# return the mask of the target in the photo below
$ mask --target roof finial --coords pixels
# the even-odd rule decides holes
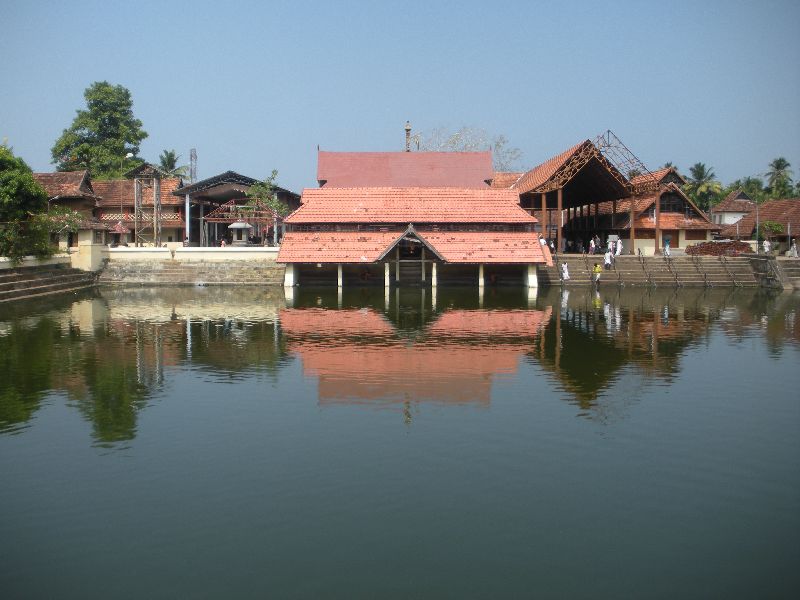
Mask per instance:
[[[410,153],[410,149],[411,129],[411,125],[409,121],[406,121],[405,128],[405,151]]]

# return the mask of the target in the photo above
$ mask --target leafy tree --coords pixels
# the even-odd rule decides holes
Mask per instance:
[[[466,152],[491,150],[495,170],[502,171],[508,171],[517,169],[523,152],[517,147],[510,147],[507,138],[503,135],[491,135],[484,129],[465,126],[454,132],[444,127],[440,127],[428,132],[422,132],[412,136],[412,140],[419,150],[426,151],[457,152]]]
[[[170,150],[165,149],[159,156],[159,167],[167,174],[171,176],[183,178],[187,176],[188,167],[185,165],[177,166],[181,155],[177,155],[174,149]]]
[[[670,161],[669,161],[665,163],[662,168],[675,168],[677,171],[677,167]]]
[[[278,238],[278,220],[287,216],[290,212],[290,208],[286,202],[278,197],[276,181],[278,174],[278,170],[273,170],[270,175],[264,181],[258,182],[249,188],[246,195],[249,199],[248,203],[246,207],[256,208],[259,204],[266,207],[273,212],[274,239],[277,244]]]
[[[790,163],[783,157],[779,157],[769,163],[769,170],[766,175],[769,195],[774,199],[786,198],[792,195],[792,172],[790,168]]]
[[[0,256],[5,256],[17,261],[27,254],[46,256],[51,252],[47,231],[38,225],[32,218],[33,214],[46,212],[48,201],[47,193],[34,179],[30,168],[21,158],[15,157],[11,149],[4,145],[0,145]]]
[[[698,162],[690,168],[690,174],[686,188],[687,194],[702,210],[707,211],[717,201],[722,190],[721,185],[716,179],[713,169],[708,167],[703,163]]]
[[[131,92],[124,87],[103,81],[94,83],[84,91],[87,109],[77,111],[77,115],[69,128],[64,130],[51,149],[52,161],[60,171],[88,169],[95,179],[119,177],[142,162],[136,156],[139,151],[139,143],[149,135],[142,129],[142,122],[133,116]]]
[[[777,222],[769,220],[767,220],[760,223],[757,232],[757,239],[761,240],[765,237],[771,240],[773,236],[783,233],[783,225]]]

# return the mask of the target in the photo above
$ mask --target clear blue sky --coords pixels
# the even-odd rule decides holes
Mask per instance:
[[[800,1],[551,2],[471,2],[467,1],[263,2],[74,1],[0,0],[0,135],[37,171],[51,170],[50,147],[84,103],[82,93],[94,81],[105,80],[131,89],[135,113],[148,133],[140,154],[153,162],[164,148],[176,149],[188,163],[189,148],[197,147],[200,178],[231,169],[259,179],[278,168],[280,184],[295,190],[315,185],[316,146],[326,150],[402,150],[405,120],[417,130],[470,125],[503,135],[524,152],[523,162],[528,168],[580,141],[610,128],[652,169],[670,160],[684,170],[699,160],[713,167],[724,184],[740,176],[762,174],[773,157],[785,156],[800,178]]]

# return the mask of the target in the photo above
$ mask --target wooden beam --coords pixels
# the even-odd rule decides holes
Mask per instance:
[[[563,218],[563,187],[559,187],[557,191],[557,211],[558,215],[557,219],[556,252],[562,252],[562,240]]]
[[[548,238],[548,221],[547,214],[546,197],[546,193],[542,193],[541,196],[542,225],[542,233],[543,237]]]
[[[660,217],[661,191],[656,194],[655,205],[655,248],[654,253],[657,255],[661,253],[660,246],[661,231],[660,226]]]
[[[630,253],[634,255],[636,254],[635,247],[635,240],[636,242],[635,233],[635,197],[630,197],[630,212],[629,216],[630,222],[629,226],[630,228]]]

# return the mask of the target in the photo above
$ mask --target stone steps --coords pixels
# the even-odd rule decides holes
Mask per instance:
[[[13,301],[18,301],[30,298],[77,291],[93,287],[97,284],[93,273],[81,271],[77,269],[65,268],[50,269],[32,268],[17,271],[16,273],[4,273],[0,278],[0,302]]]
[[[670,258],[621,256],[616,258],[614,266],[610,271],[604,270],[601,276],[601,284],[613,284],[631,286],[680,287],[732,287],[736,286],[755,287],[759,285],[749,261],[746,257],[730,257],[723,260],[718,257],[697,257],[683,256]],[[570,280],[563,284],[569,286],[583,286],[592,284],[591,268],[595,262],[602,264],[602,257],[586,257],[575,255],[560,255],[553,267],[539,267],[539,280],[541,285],[562,285],[560,274],[560,263],[565,261],[569,264]]]

